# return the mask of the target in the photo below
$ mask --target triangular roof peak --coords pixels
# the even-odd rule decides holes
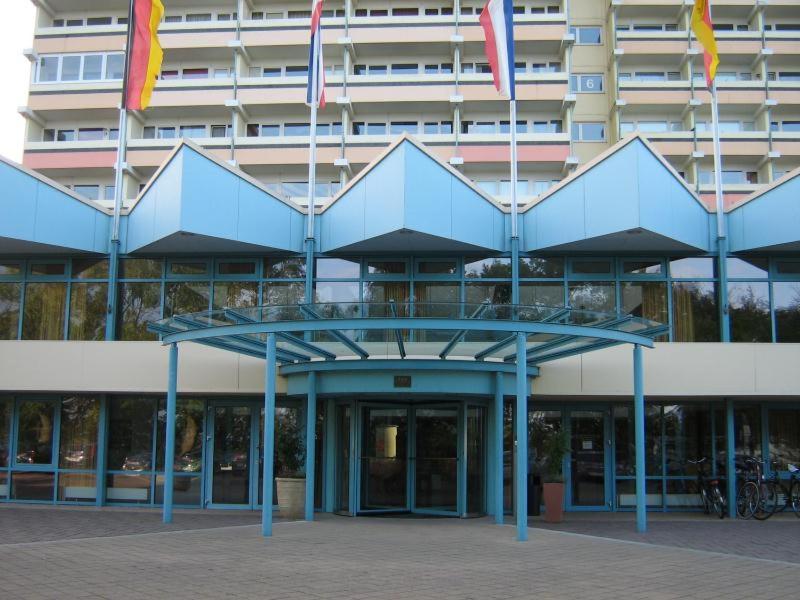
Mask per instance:
[[[0,162],[29,176],[50,187],[55,190],[68,196],[105,214],[113,214],[112,209],[106,207],[96,202],[86,198],[75,192],[71,189],[19,163],[0,155]]]
[[[764,195],[789,182],[800,175],[800,167],[798,167],[784,174],[783,176],[749,195],[732,204],[724,211],[729,213],[746,204]]]
[[[173,148],[146,184],[138,194],[133,202],[127,209],[123,210],[121,214],[129,214],[135,207],[157,179],[184,147],[189,148],[211,162],[247,182],[272,197],[303,213],[307,212],[304,206],[299,205],[282,195],[270,190],[261,182],[240,169],[217,157],[196,143],[183,137]]]
[[[629,145],[636,142],[641,143],[653,156],[695,200],[699,204],[709,213],[708,207],[697,194],[672,166],[641,133],[637,132],[619,141],[597,156],[579,167],[571,174],[550,188],[543,194],[520,208],[521,214],[544,201],[548,198]]]
[[[405,142],[410,143],[434,162],[451,174],[488,202],[504,212],[509,212],[510,208],[504,206],[491,196],[481,189],[471,180],[449,164],[443,161],[429,150],[424,144],[408,133],[404,132],[383,150],[320,209],[316,212],[321,213],[327,210],[351,189],[356,185]]]

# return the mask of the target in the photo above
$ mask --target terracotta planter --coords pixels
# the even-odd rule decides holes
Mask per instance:
[[[284,478],[276,477],[277,497],[279,512],[280,516],[287,519],[302,519],[305,515],[305,494],[306,478]]]
[[[549,523],[559,523],[563,521],[564,484],[560,482],[556,483],[543,483],[543,497],[545,508],[545,513],[544,520]]]

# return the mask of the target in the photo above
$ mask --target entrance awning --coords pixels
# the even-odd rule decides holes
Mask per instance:
[[[239,353],[263,358],[266,353],[266,334],[276,333],[278,363],[282,365],[299,365],[325,361],[381,359],[435,359],[508,363],[517,361],[513,347],[518,332],[526,335],[527,364],[533,366],[549,361],[625,343],[652,347],[654,338],[667,332],[667,325],[637,317],[542,305],[516,306],[491,304],[449,303],[329,303],[231,308],[179,315],[152,323],[149,329],[161,335],[164,343],[191,341]]]

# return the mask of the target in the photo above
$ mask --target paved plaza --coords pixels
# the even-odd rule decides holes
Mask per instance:
[[[513,526],[496,526],[488,519],[347,518],[322,515],[316,522],[277,523],[273,539],[261,538],[257,513],[177,511],[173,526],[161,526],[158,511],[0,506],[0,597],[4,599],[139,598],[252,598],[443,599],[573,598],[580,599],[645,598],[649,600],[688,598],[795,598],[800,588],[800,519],[785,516],[765,523],[719,521],[698,516],[651,516],[650,532],[642,537],[632,533],[632,515],[567,515],[567,523],[546,527],[535,521],[527,544],[515,542]],[[725,549],[733,554],[706,551]]]

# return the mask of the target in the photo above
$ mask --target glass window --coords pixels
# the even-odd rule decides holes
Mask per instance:
[[[454,260],[440,260],[438,261],[419,261],[417,266],[419,274],[429,274],[452,275],[457,273],[457,262]]]
[[[511,278],[511,258],[486,258],[465,263],[464,269],[466,278]]]
[[[696,466],[687,461],[691,460],[698,460],[703,458],[712,459],[711,437],[711,417],[709,408],[705,406],[691,405],[666,405],[663,409],[664,431],[664,447],[666,467],[666,475],[697,475]]]
[[[708,282],[675,282],[672,289],[673,301],[673,342],[719,342],[719,318],[717,306],[716,284]]]
[[[575,141],[605,141],[605,123],[573,123],[572,138]]]
[[[399,135],[404,133],[417,134],[419,130],[419,125],[415,122],[402,122],[390,122],[390,134],[395,135]]]
[[[0,276],[5,276],[20,275],[22,271],[20,262],[0,261]]]
[[[108,287],[106,283],[72,283],[70,295],[69,340],[90,340],[99,341],[105,339],[105,334],[108,294]]]
[[[741,282],[728,284],[728,294],[731,328],[731,339],[735,342],[772,342],[769,293],[768,282]]]
[[[213,309],[232,308],[243,308],[256,306],[258,303],[258,282],[251,282],[217,281],[214,284]]]
[[[492,304],[511,304],[511,283],[467,282],[465,286],[465,303],[476,305],[488,300]]]
[[[17,442],[15,464],[48,465],[53,462],[53,433],[55,414],[54,403],[47,401],[39,401],[27,400],[18,403],[17,424]]]
[[[419,71],[419,64],[391,64],[391,75],[404,75],[417,74]]]
[[[22,284],[18,283],[4,282],[0,281],[0,339],[9,340],[15,340],[18,336],[18,331],[20,308],[21,288]]]
[[[84,60],[82,78],[84,80],[98,80],[102,79],[102,69],[103,55],[85,55]]]
[[[573,274],[588,275],[609,275],[613,274],[612,260],[573,260],[571,264],[571,270]]]
[[[530,305],[539,304],[551,307],[564,307],[564,284],[557,282],[543,282],[539,283],[520,283],[520,305]]]
[[[570,27],[571,31],[575,36],[575,44],[601,44],[601,27]]]
[[[739,464],[741,458],[748,456],[752,457],[761,458],[762,454],[761,417],[761,408],[756,406],[742,407],[737,406],[734,411],[734,425],[735,453],[738,469],[746,465]]]
[[[264,287],[262,304],[278,306],[283,306],[294,305],[304,301],[305,293],[305,284],[301,282],[293,283],[265,283]]]
[[[615,287],[613,283],[589,282],[573,282],[569,284],[569,305],[575,309],[608,313],[612,313],[616,311]]]
[[[7,467],[9,463],[9,453],[12,412],[12,398],[6,398],[0,397],[0,467]],[[1,497],[5,494],[0,494]]]
[[[76,56],[65,56],[62,58],[61,81],[76,81],[80,78],[81,62],[81,56]]]
[[[152,450],[153,424],[155,400],[151,398],[133,397],[126,398],[115,398],[109,402],[108,447],[107,465],[109,471],[149,471],[152,466]]]
[[[124,54],[110,54],[106,56],[105,75],[105,79],[123,79],[124,59]]]
[[[170,274],[175,275],[203,275],[207,274],[208,266],[206,262],[172,262],[170,265]]]
[[[776,270],[776,274],[781,275],[800,275],[800,260],[793,260],[780,260],[776,261],[775,266]]]
[[[197,473],[202,471],[202,455],[204,416],[204,402],[200,399],[186,399],[182,398],[177,400],[176,407],[174,472],[181,473]],[[157,471],[164,471],[166,428],[166,418],[167,414],[164,400],[159,402],[158,419],[157,454]]]
[[[579,74],[570,76],[570,90],[574,92],[595,93],[603,92],[603,75],[599,74]]]
[[[368,273],[378,275],[401,275],[406,274],[407,264],[405,261],[368,261]]]
[[[662,274],[662,260],[654,259],[652,260],[623,261],[623,274],[640,275]]]
[[[358,282],[317,282],[315,285],[315,302],[320,303],[356,303],[360,301],[360,286]]]
[[[180,137],[185,138],[185,137],[194,138],[200,138],[208,136],[207,135],[206,125],[181,125],[179,129]]]
[[[357,278],[360,276],[360,265],[359,261],[346,259],[334,258],[320,258],[316,260],[316,278],[334,279]]]
[[[11,497],[15,500],[53,501],[55,474],[52,472],[38,472],[18,472],[13,474],[12,481],[12,490]]]
[[[635,442],[633,408],[629,406],[617,406],[614,410],[615,460],[617,476],[635,476]],[[645,404],[645,471],[648,476],[660,475],[663,473],[662,464],[661,407],[657,405]]]
[[[774,282],[773,287],[773,298],[775,314],[776,336],[776,342],[800,342],[800,282]]]
[[[165,304],[164,311],[165,317],[170,317],[176,314],[181,314],[205,311],[209,308],[210,295],[209,284],[205,282],[186,281],[188,282],[171,282],[166,285],[165,296]]]
[[[800,465],[800,410],[794,409],[775,409],[769,411],[769,453],[774,468],[784,471],[788,470],[788,464]]]
[[[561,258],[528,258],[524,257],[520,259],[519,269],[520,277],[525,278],[559,278],[564,276],[564,260]]]
[[[685,258],[671,260],[669,265],[670,269],[670,273],[673,278],[713,278],[715,275],[715,270],[714,259],[710,258]]]
[[[625,314],[630,314],[636,317],[648,319],[664,324],[668,324],[669,318],[668,311],[667,288],[665,282],[621,282],[621,293],[622,309]]]
[[[304,278],[306,274],[305,267],[305,258],[301,257],[290,257],[286,258],[271,258],[265,259],[264,266],[264,277],[272,279],[299,279]],[[330,260],[340,260],[338,259],[318,259],[317,266],[321,261]]]
[[[40,59],[38,74],[38,82],[52,82],[58,80],[58,74],[59,56],[45,56]]]
[[[47,283],[27,283],[25,293],[25,302],[23,314],[23,324],[22,339],[50,340],[59,340],[64,338],[64,329],[66,302],[67,284],[60,282],[49,282]]]
[[[117,336],[118,340],[152,340],[157,339],[157,335],[147,330],[148,322],[161,319],[161,283],[121,282],[119,286]]]
[[[62,262],[57,262],[49,263],[39,262],[37,263],[32,263],[30,270],[32,276],[55,276],[64,275],[66,272],[66,264]]]
[[[61,404],[60,437],[59,467],[63,469],[95,469],[97,457],[98,427],[100,406],[98,398],[79,396],[70,396],[63,399]]]
[[[92,200],[98,200],[100,193],[100,189],[99,185],[75,185],[74,188],[75,193],[87,199]]]
[[[125,279],[159,279],[162,275],[162,271],[163,261],[156,259],[140,259],[124,258],[120,260],[120,278]]]
[[[108,261],[104,259],[73,259],[72,266],[72,275],[73,279],[103,279],[108,277]]]
[[[307,123],[284,123],[284,135],[289,136],[305,136],[309,135],[310,131],[310,125]]]

